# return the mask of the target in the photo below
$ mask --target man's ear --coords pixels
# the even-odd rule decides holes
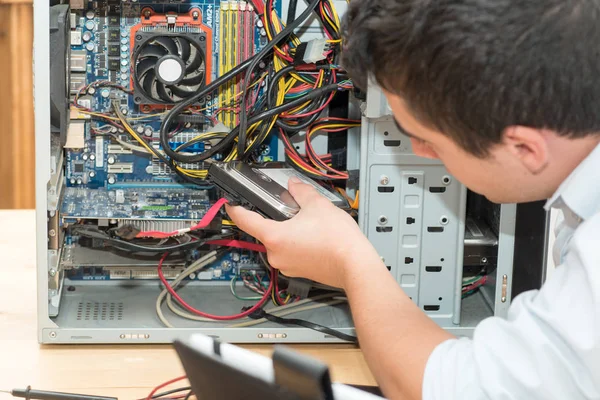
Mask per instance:
[[[503,143],[507,148],[521,163],[530,173],[536,175],[542,172],[548,164],[549,158],[549,150],[547,140],[547,136],[543,130],[520,126],[512,126],[505,130],[503,138]]]

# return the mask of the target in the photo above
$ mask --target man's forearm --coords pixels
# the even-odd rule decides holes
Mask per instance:
[[[375,253],[364,253],[351,261],[352,265],[346,267],[345,288],[351,307],[361,347],[372,371],[388,398],[399,399],[421,399],[424,371],[428,358],[436,346],[444,341],[454,337],[437,325],[419,309],[401,289]]]

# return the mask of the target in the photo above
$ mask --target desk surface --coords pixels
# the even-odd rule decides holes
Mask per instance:
[[[76,392],[118,397],[122,399],[133,399],[145,396],[155,385],[184,374],[174,351],[170,345],[106,346],[68,345],[41,346],[37,343],[36,328],[36,297],[34,223],[34,211],[0,211],[0,390],[31,386],[38,389]],[[329,363],[334,381],[354,384],[371,385],[376,384],[359,349],[346,345],[300,345],[291,347]],[[272,347],[265,345],[244,346],[261,354],[270,354]],[[0,400],[11,397],[0,393]]]

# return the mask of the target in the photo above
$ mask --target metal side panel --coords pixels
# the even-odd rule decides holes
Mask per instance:
[[[36,221],[36,248],[37,278],[38,338],[41,343],[44,339],[43,330],[57,327],[49,318],[50,303],[49,295],[60,296],[60,282],[50,281],[51,258],[55,257],[54,251],[49,251],[48,207],[49,203],[48,191],[52,173],[51,158],[50,107],[49,103],[50,93],[49,65],[50,61],[49,36],[49,6],[47,1],[39,0],[34,0],[34,98],[35,120],[35,147],[36,163],[35,167]],[[54,288],[50,288],[51,282]],[[58,312],[55,307],[54,312]]]
[[[466,188],[453,178],[439,161],[420,158],[413,154],[410,139],[397,129],[380,91],[370,90],[362,121],[361,146],[361,170],[359,223],[363,231],[377,250],[400,286],[433,320],[443,327],[457,326],[460,322],[461,286],[466,198]]]

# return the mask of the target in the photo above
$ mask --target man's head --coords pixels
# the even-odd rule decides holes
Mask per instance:
[[[383,88],[396,119],[406,133],[412,136],[413,151],[419,155],[440,158],[452,174],[473,190],[497,202],[523,202],[547,198],[600,140],[600,1],[591,0],[353,0],[344,19],[345,44],[343,64],[359,87],[366,89],[369,78]]]

